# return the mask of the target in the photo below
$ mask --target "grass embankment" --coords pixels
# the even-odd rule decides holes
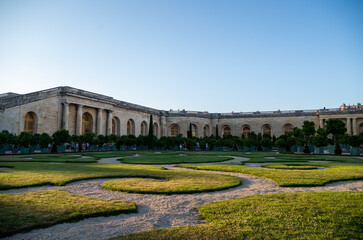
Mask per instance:
[[[133,202],[127,201],[119,201],[101,199],[81,196],[62,190],[53,190],[49,191],[43,191],[0,195],[0,237],[2,237],[23,231],[53,225],[64,222],[78,220],[90,217],[114,215],[124,213],[137,212],[137,207]]]
[[[160,154],[152,153],[145,153],[135,157],[125,157],[121,159],[121,163],[140,164],[168,164],[191,163],[198,163],[219,162],[224,161],[232,159],[231,157],[222,157],[214,155],[191,153],[178,152],[176,153],[158,153]]]
[[[279,186],[286,187],[309,186],[321,186],[329,182],[345,180],[354,180],[363,179],[363,164],[354,162],[350,163],[342,163],[338,162],[328,163],[306,163],[306,166],[326,167],[328,169],[316,170],[302,170],[304,163],[299,162],[299,170],[291,170],[286,167],[286,169],[268,169],[247,167],[239,164],[215,164],[193,165],[178,165],[182,167],[200,170],[206,170],[230,172],[235,172],[253,175],[263,177],[274,180]]]
[[[209,173],[200,173],[188,171],[181,171],[165,170],[164,168],[148,165],[131,165],[109,164],[98,163],[96,164],[58,164],[36,163],[0,163],[0,167],[13,167],[10,169],[0,171],[0,189],[7,189],[31,186],[36,186],[48,184],[53,185],[64,185],[70,182],[85,179],[120,177],[153,178],[166,180],[168,181],[156,184],[147,184],[147,182],[153,183],[153,180],[141,180],[142,184],[138,184],[139,179],[126,180],[130,185],[125,185],[126,183],[121,180],[124,189],[130,192],[137,192],[174,193],[188,193],[210,191],[224,189],[236,186],[240,184],[240,179],[229,176]],[[107,188],[114,190],[119,190],[118,181],[107,184]]]
[[[326,168],[329,166],[319,163],[307,163],[305,164],[293,162],[291,163],[267,163],[262,165],[261,167],[265,168],[276,169],[281,169],[298,170],[312,170],[322,168]]]
[[[59,154],[42,154],[20,155],[8,155],[0,156],[0,162],[54,162],[75,163],[87,163],[96,162],[96,159],[92,157],[83,158],[80,154],[75,153],[71,153],[63,154],[57,153]]]
[[[361,239],[363,234],[363,192],[306,192],[304,193],[282,193],[250,196],[241,198],[208,203],[197,208],[202,216],[209,223],[200,225],[152,230],[120,236],[112,239],[209,239]]]

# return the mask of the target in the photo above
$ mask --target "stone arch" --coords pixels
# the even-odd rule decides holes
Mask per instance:
[[[262,132],[261,130],[262,134],[262,135],[267,134],[271,136],[272,129],[271,126],[272,125],[266,124],[262,126]]]
[[[170,136],[175,137],[179,135],[180,133],[180,129],[179,125],[174,123],[175,124],[171,124],[170,127]]]
[[[38,118],[35,112],[29,112],[25,115],[24,120],[24,131],[32,134],[37,133],[37,126]]]
[[[192,134],[191,132],[192,137],[197,137],[198,135],[198,129],[196,125],[195,124],[191,124],[192,128]]]
[[[84,112],[86,113],[83,113],[82,118],[82,134],[85,134],[87,132],[93,132],[93,119],[92,115],[88,112]]]
[[[225,137],[229,135],[231,135],[231,129],[229,125],[225,125],[223,128],[223,136]]]
[[[362,123],[359,125],[358,134],[363,133],[363,123]]]
[[[118,136],[120,136],[120,119],[117,117],[113,117],[112,120],[112,134],[114,134]]]
[[[248,135],[249,137],[251,131],[251,127],[248,125],[243,125],[242,128],[242,135],[244,138],[248,138]]]
[[[159,127],[157,123],[155,122],[153,125],[153,135],[157,137],[158,139],[159,137]]]
[[[146,122],[147,121],[143,121],[141,124],[140,131],[140,135],[145,136],[149,135],[148,134],[148,126]]]
[[[135,135],[135,123],[133,119],[129,119],[127,123],[127,135]]]
[[[284,135],[287,135],[293,131],[293,125],[289,123],[285,124],[282,128],[282,131]]]
[[[209,125],[205,125],[203,129],[203,137],[209,137],[210,135],[210,126]]]

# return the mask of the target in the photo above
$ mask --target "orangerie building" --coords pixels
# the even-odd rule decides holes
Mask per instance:
[[[268,133],[277,137],[290,131],[295,127],[301,127],[305,120],[314,122],[316,126],[324,127],[326,120],[333,118],[339,119],[346,123],[348,134],[358,134],[363,131],[363,106],[359,104],[352,106],[342,106],[335,109],[304,110],[282,111],[269,111],[218,113],[178,110],[159,110],[122,101],[103,95],[69,87],[58,87],[26,94],[7,93],[0,94],[0,130],[7,130],[12,133],[18,134],[23,131],[34,133],[46,133],[51,134],[60,129],[67,129],[71,135],[75,134],[80,135],[87,131],[93,132],[97,135],[101,134],[108,135],[112,133],[118,135],[147,135],[150,115],[153,116],[154,133],[158,138],[162,136],[176,136],[180,134],[186,137],[191,123],[193,136],[200,137],[215,135],[217,124],[220,136],[231,134],[235,136],[247,135],[252,131],[263,134]]]

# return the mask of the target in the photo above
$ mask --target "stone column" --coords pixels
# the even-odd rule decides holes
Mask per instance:
[[[165,116],[161,116],[160,119],[160,137],[165,136],[167,136],[167,129],[166,122],[166,118]]]
[[[82,114],[83,116],[82,108],[83,106],[79,104],[78,106],[77,104],[77,109],[76,126],[76,135],[82,135]]]
[[[69,130],[68,125],[69,108],[69,104],[65,102],[66,103],[62,103],[64,104],[63,119],[63,129]]]
[[[112,133],[112,120],[113,114],[112,116],[112,111],[110,111],[112,110],[108,111],[107,122],[107,135],[113,134]]]
[[[347,123],[346,121],[347,134],[351,135],[352,134],[351,127],[351,118],[346,118]]]
[[[102,110],[103,109],[99,108],[97,114],[97,135],[98,135],[102,134]]]
[[[353,124],[352,123],[353,127],[353,135],[357,135],[357,121],[356,123],[357,118],[353,118],[352,122]]]

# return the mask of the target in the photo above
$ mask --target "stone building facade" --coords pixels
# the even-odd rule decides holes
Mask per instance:
[[[339,119],[346,123],[348,134],[358,134],[363,131],[363,106],[359,104],[355,106],[348,106],[344,105],[335,109],[280,111],[224,113],[215,113],[179,110],[164,111],[117,100],[111,97],[82,90],[69,87],[58,87],[22,95],[13,93],[0,94],[0,131],[5,130],[17,134],[23,131],[34,133],[40,133],[44,132],[51,134],[60,129],[67,129],[71,135],[75,134],[79,135],[89,130],[97,135],[108,135],[113,133],[119,136],[124,135],[147,135],[150,115],[153,116],[154,133],[157,137],[166,136],[176,136],[180,134],[186,137],[191,123],[193,136],[200,137],[215,135],[217,125],[220,136],[230,134],[237,136],[248,135],[252,130],[256,133],[268,133],[277,137],[290,131],[294,127],[301,127],[305,120],[314,122],[317,127],[324,127],[326,120],[333,118]]]

